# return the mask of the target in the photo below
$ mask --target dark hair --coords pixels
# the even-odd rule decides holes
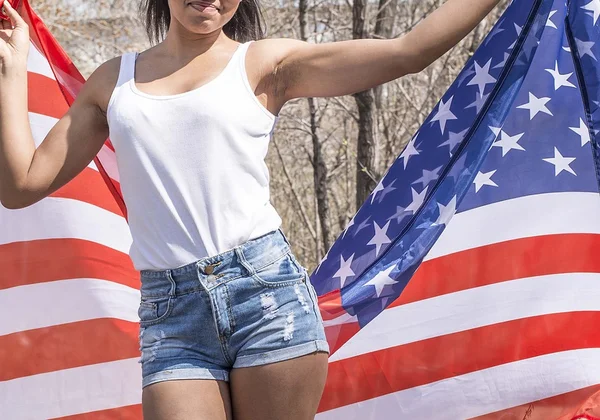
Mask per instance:
[[[244,42],[261,39],[265,37],[263,18],[259,2],[259,0],[242,0],[238,9],[231,20],[222,28],[226,35],[238,42]],[[160,42],[166,34],[171,22],[171,17],[168,0],[141,0],[139,9],[144,19],[147,34],[151,42]]]

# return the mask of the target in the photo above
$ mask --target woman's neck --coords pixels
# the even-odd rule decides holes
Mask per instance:
[[[162,44],[164,53],[172,57],[177,60],[186,60],[204,53],[214,47],[230,43],[234,41],[227,37],[221,29],[212,33],[206,34],[200,34],[191,32],[182,27],[179,23],[175,21],[171,24],[166,37]]]

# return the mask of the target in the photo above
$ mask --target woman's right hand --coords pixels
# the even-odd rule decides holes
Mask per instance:
[[[63,186],[85,169],[101,149],[109,134],[106,114],[109,100],[118,78],[120,59],[114,59],[104,64],[91,75],[78,94],[73,104],[52,128],[37,148],[30,125],[28,106],[29,95],[43,96],[44,92],[36,91],[28,92],[27,63],[30,42],[28,25],[5,0],[4,9],[11,20],[0,23],[0,204],[9,209],[20,209],[38,202]]]
[[[11,5],[9,0],[5,0],[3,6],[3,11],[9,16],[10,21],[4,20],[0,20],[0,75],[1,78],[9,77],[16,74],[21,75],[25,74],[26,70],[30,42],[29,37],[29,29],[27,24]]]

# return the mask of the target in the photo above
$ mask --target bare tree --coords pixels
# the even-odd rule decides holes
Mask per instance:
[[[327,166],[324,159],[321,140],[319,136],[317,124],[317,109],[314,98],[307,98],[310,122],[310,129],[313,148],[312,164],[314,171],[314,184],[317,207],[317,213],[320,221],[322,245],[324,250],[328,250],[331,245],[331,230],[330,223],[328,191],[328,173]],[[299,7],[298,7],[300,31],[300,36],[303,41],[308,41],[306,16],[308,7],[307,0],[299,0]]]
[[[375,101],[374,92],[371,90],[356,93],[354,96],[358,110],[359,120],[358,125],[356,175],[356,207],[358,208],[364,202],[376,185],[378,176],[376,172],[377,147],[375,134],[374,121]],[[366,22],[367,8],[367,0],[354,0],[353,7],[353,39],[359,39],[370,38]],[[378,13],[384,13],[385,8],[381,8]]]

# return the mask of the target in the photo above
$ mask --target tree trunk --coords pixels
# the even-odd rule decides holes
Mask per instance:
[[[375,96],[373,90],[368,90],[354,95],[359,113],[359,129],[357,141],[356,188],[356,205],[358,209],[361,206],[376,186],[377,182],[376,153],[376,140],[374,127]],[[354,0],[353,7],[353,39],[364,39],[370,37],[365,23],[366,11],[366,0]],[[386,25],[377,25],[382,28]]]
[[[324,158],[322,147],[322,143],[319,137],[317,125],[317,109],[314,98],[307,98],[310,117],[311,139],[312,137],[313,151],[314,185],[317,206],[317,212],[321,228],[321,233],[322,249],[326,252],[331,247],[331,240],[330,213],[328,193],[328,170]],[[299,19],[301,40],[308,41],[306,25],[307,0],[299,0]],[[322,255],[317,255],[319,261]]]

